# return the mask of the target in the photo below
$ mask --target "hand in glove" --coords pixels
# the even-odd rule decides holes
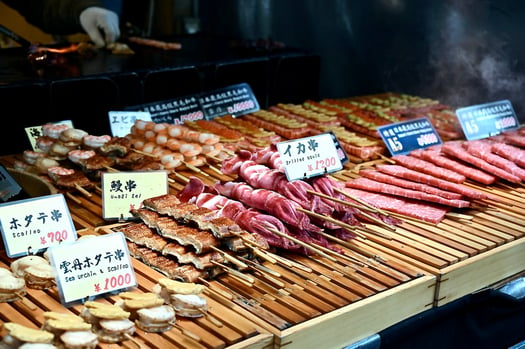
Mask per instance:
[[[80,22],[83,28],[97,47],[103,47],[116,41],[120,35],[119,22],[119,17],[115,12],[99,7],[89,7],[80,13]]]

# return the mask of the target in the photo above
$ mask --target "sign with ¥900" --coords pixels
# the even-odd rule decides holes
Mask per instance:
[[[7,255],[10,257],[17,257],[36,253],[53,245],[76,240],[77,235],[65,198],[61,193],[51,195],[5,203],[0,205],[0,226]]]
[[[48,250],[49,260],[55,271],[57,284],[62,303],[67,306],[87,298],[112,292],[136,286],[137,282],[124,235],[120,232],[80,239],[72,243],[62,244],[53,247]]]
[[[456,114],[461,124],[465,136],[468,140],[472,140],[484,138],[492,136],[508,130],[519,128],[519,123],[514,110],[510,101],[504,100],[495,102],[461,108],[456,110]]]
[[[397,155],[407,154],[412,151],[418,149],[422,149],[431,146],[443,143],[441,139],[428,118],[418,118],[413,120],[385,125],[378,128],[378,131],[385,144],[389,150],[392,156]]]
[[[348,159],[342,148],[341,148],[332,133],[324,133],[318,135],[292,140],[277,143],[276,146],[282,160],[288,181],[312,177],[341,170],[343,166],[342,161],[347,161]]]
[[[102,174],[101,184],[102,186],[102,210],[104,219],[128,219],[133,217],[130,211],[133,208],[139,208],[144,199],[168,193],[168,172],[163,169],[158,171],[136,171],[106,172]]]

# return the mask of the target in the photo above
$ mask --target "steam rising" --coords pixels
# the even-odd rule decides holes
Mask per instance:
[[[481,15],[477,13],[472,13],[474,4],[470,2],[471,6],[457,7],[449,6],[442,22],[437,24],[439,29],[437,37],[431,38],[430,51],[430,64],[434,72],[434,80],[427,85],[425,93],[433,96],[448,104],[458,107],[495,101],[504,99],[508,99],[512,102],[519,118],[518,111],[523,98],[523,89],[525,85],[525,75],[513,71],[513,61],[508,52],[505,40],[495,34],[485,29],[479,31],[475,17]]]

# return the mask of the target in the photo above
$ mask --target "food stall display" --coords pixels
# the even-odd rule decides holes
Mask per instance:
[[[465,141],[451,108],[429,99],[394,93],[332,100],[306,101],[302,104],[280,104],[240,117],[225,116],[173,125],[137,120],[126,137],[95,136],[71,127],[45,125],[39,149],[1,158],[4,166],[37,174],[65,195],[80,237],[123,232],[138,280],[138,288],[69,308],[61,306],[55,287],[16,289],[20,297],[2,303],[2,321],[37,328],[44,326],[48,312],[59,312],[82,317],[100,334],[108,324],[118,328],[117,342],[122,346],[223,348],[228,347],[342,347],[417,314],[524,271],[519,257],[525,250],[524,190],[521,183],[525,180],[522,157],[525,134],[521,128],[477,141]],[[141,207],[129,210],[135,219],[123,222],[103,220],[100,175],[107,171],[152,171],[168,170],[169,194],[143,199]],[[333,131],[350,160],[341,171],[316,177],[287,181],[275,142],[320,134]],[[418,118],[425,115],[443,138],[443,144],[391,157],[376,131],[379,125]],[[2,254],[2,266],[8,271],[14,261]],[[108,343],[107,337],[97,337],[100,343]]]

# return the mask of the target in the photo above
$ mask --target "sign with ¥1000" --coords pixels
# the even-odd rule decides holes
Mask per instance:
[[[514,110],[510,101],[505,100],[495,102],[461,108],[456,110],[456,114],[459,120],[467,140],[472,140],[490,137],[505,131],[519,128],[519,123]]]
[[[422,149],[434,145],[443,144],[441,139],[428,118],[419,118],[412,120],[390,124],[378,127],[378,131],[382,139],[392,156],[397,155],[403,155],[417,149]]]
[[[251,87],[247,83],[242,83],[211,91],[200,95],[199,100],[206,119],[210,120],[217,117],[229,114],[236,116],[242,115],[254,112],[259,110],[259,104],[252,91]]]
[[[7,255],[10,257],[17,257],[36,253],[47,248],[64,242],[76,240],[77,235],[65,198],[61,193],[51,195],[0,204],[0,226]]]
[[[136,120],[152,121],[151,115],[149,112],[135,111],[109,111],[108,114],[111,131],[113,136],[118,137],[124,137],[130,133],[130,128],[134,125]]]
[[[137,282],[124,235],[119,232],[83,239],[79,239],[74,242],[55,246],[48,250],[49,260],[55,271],[58,290],[63,304],[70,305],[90,297],[117,291],[136,286]]]
[[[131,209],[141,207],[142,201],[147,198],[167,194],[168,192],[168,173],[164,169],[159,171],[103,172],[101,181],[102,191],[102,208],[103,218],[109,220],[113,219],[122,220],[128,219],[133,217],[130,212]]]
[[[347,161],[348,159],[342,148],[337,146],[338,142],[332,133],[324,133],[318,135],[292,140],[277,143],[276,145],[284,166],[286,175],[289,181],[317,176],[336,171],[341,170],[343,166],[342,160]]]

